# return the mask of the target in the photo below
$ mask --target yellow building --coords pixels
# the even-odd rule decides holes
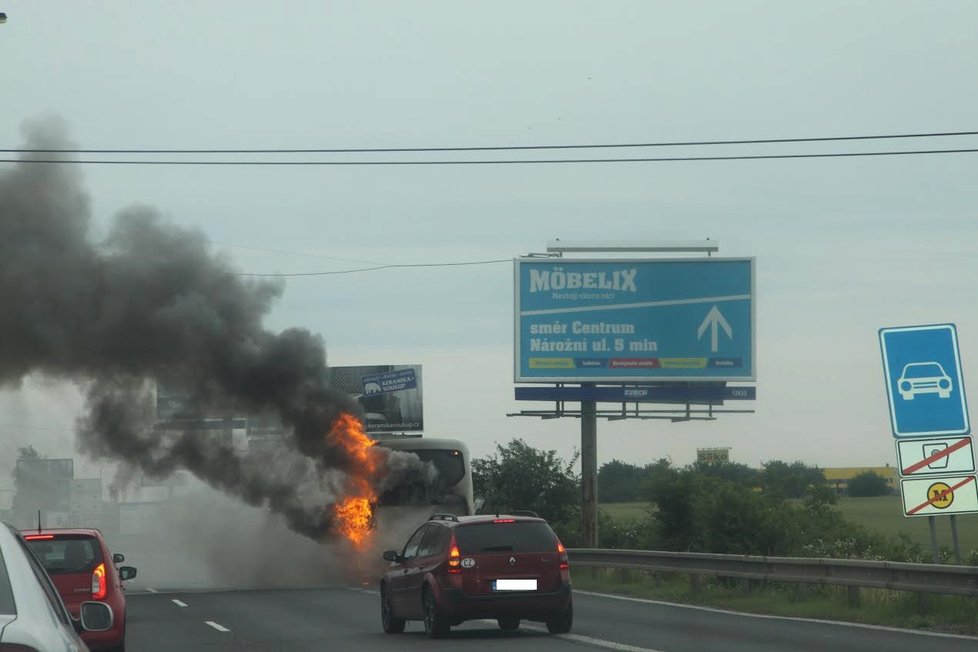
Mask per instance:
[[[848,485],[850,480],[859,475],[866,472],[872,472],[884,478],[887,482],[887,486],[891,492],[897,492],[897,486],[898,475],[896,467],[892,467],[888,465],[883,467],[849,467],[827,468],[823,468],[823,474],[828,485],[832,487],[839,493],[846,493],[848,489]]]

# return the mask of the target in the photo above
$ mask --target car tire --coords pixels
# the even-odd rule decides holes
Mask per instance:
[[[573,619],[573,610],[572,603],[569,602],[566,608],[546,620],[546,624],[548,631],[552,634],[564,634],[571,631]]]
[[[450,628],[450,624],[444,616],[439,613],[438,605],[433,592],[429,587],[425,586],[423,590],[424,626],[426,634],[428,638],[441,638],[449,632]]]
[[[388,634],[404,633],[405,629],[406,623],[405,619],[396,618],[393,614],[392,607],[390,603],[390,596],[385,584],[381,589],[381,614],[383,631]]]
[[[514,631],[519,629],[521,622],[521,618],[509,617],[497,618],[497,622],[501,630],[506,631]]]

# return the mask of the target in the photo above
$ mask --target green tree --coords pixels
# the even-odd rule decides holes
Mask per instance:
[[[776,495],[767,495],[729,481],[708,478],[701,481],[700,488],[692,507],[692,520],[694,527],[690,548],[695,551],[734,554],[789,555],[797,546],[801,538],[797,510],[788,505],[784,499]]]
[[[521,439],[515,438],[505,446],[497,445],[495,454],[489,457],[474,459],[472,465],[474,493],[486,499],[482,512],[500,512],[521,509],[533,510],[553,523],[567,523],[576,522],[580,503],[580,489],[579,478],[572,469],[579,458],[576,453],[571,460],[566,461],[559,457],[555,450],[544,451],[533,448]]]
[[[686,470],[674,469],[668,459],[660,459],[655,463],[646,466],[646,478],[643,484],[643,492],[646,498],[652,505],[651,515],[664,546],[669,549],[678,550],[689,550],[696,535],[693,508],[703,484],[699,475]]]
[[[886,479],[872,471],[866,471],[857,475],[851,479],[848,485],[848,495],[855,497],[883,496],[889,494],[889,488]]]
[[[612,502],[629,502],[641,500],[641,486],[645,473],[641,467],[616,460],[612,460],[598,468],[598,501],[603,503]]]
[[[753,488],[759,484],[760,472],[744,464],[732,462],[716,462],[712,463],[696,462],[693,468],[698,472],[705,476],[726,480],[748,488]]]
[[[779,460],[774,460],[763,464],[763,470],[760,475],[761,486],[768,494],[777,494],[787,498],[802,498],[809,486],[816,486],[824,484],[825,480],[822,471],[816,466],[809,466],[799,461],[789,464]]]

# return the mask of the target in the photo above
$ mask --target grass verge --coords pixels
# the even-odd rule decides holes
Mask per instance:
[[[573,569],[573,584],[577,589],[680,603],[700,605],[752,613],[849,622],[970,635],[978,635],[978,599],[954,596],[920,595],[908,592],[870,589],[859,589],[859,607],[849,607],[847,587],[806,585],[700,577],[698,590],[693,592],[689,575],[656,573],[634,570],[577,567]]]

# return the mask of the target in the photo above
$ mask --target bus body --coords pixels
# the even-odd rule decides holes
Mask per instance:
[[[385,492],[379,497],[377,506],[382,511],[388,508],[413,508],[429,513],[449,513],[457,515],[470,515],[475,513],[470,454],[465,444],[460,440],[402,436],[377,437],[377,445],[396,451],[401,451],[415,454],[424,462],[431,462],[439,473],[434,486],[399,486]]]

